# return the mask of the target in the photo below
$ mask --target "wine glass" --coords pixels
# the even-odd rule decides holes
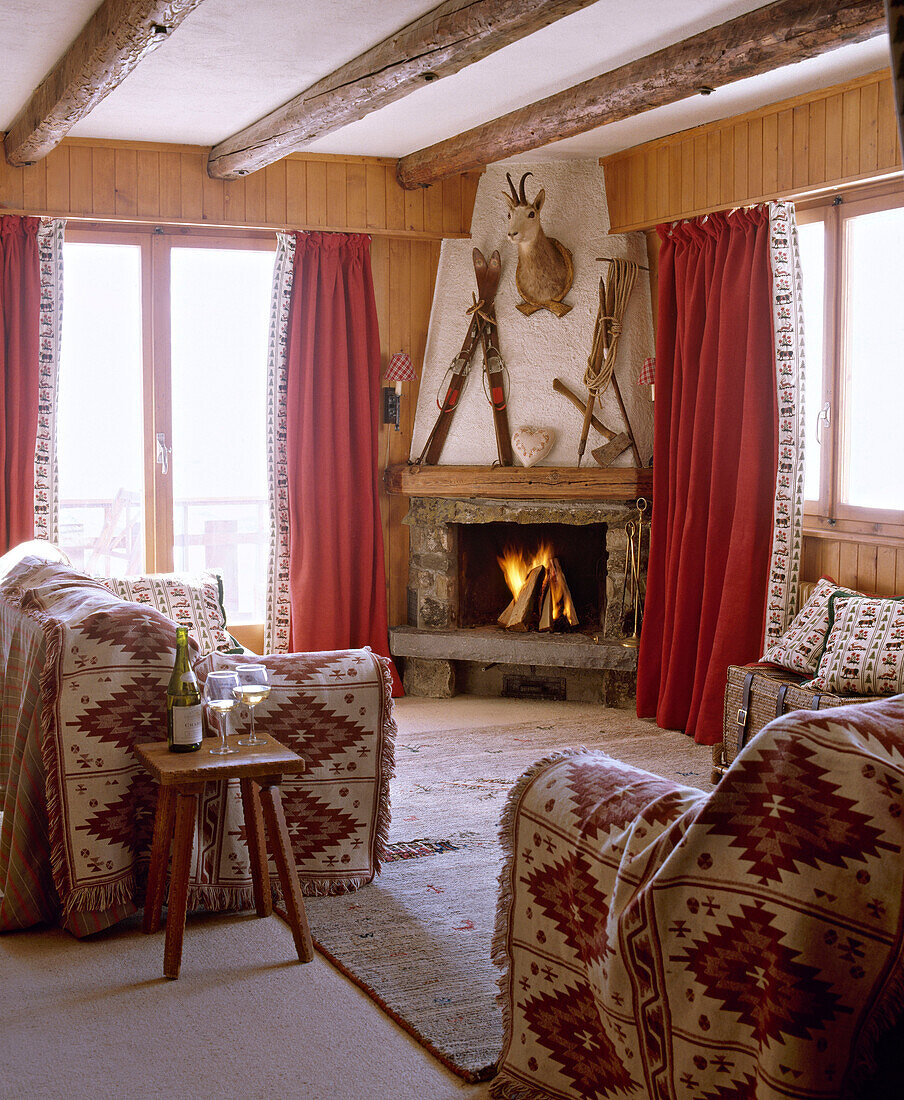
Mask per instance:
[[[235,669],[238,680],[238,684],[235,690],[235,695],[239,702],[248,706],[250,713],[250,728],[248,736],[238,741],[238,745],[260,745],[266,743],[265,739],[256,736],[255,732],[254,717],[255,707],[269,695],[270,687],[267,669],[261,664],[238,664]]]
[[[236,706],[239,679],[234,671],[211,671],[207,677],[203,693],[204,701],[210,715],[216,714],[216,724],[221,737],[221,744],[209,750],[213,754],[221,755],[234,753],[239,750],[228,746],[227,738],[229,730],[229,712]]]

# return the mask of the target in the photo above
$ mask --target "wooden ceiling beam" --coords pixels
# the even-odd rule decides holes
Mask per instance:
[[[227,138],[212,149],[207,170],[212,178],[228,180],[259,170],[306,145],[416,91],[423,83],[451,74],[595,1],[592,0],[447,0],[253,124]]]
[[[427,185],[452,174],[468,171],[696,94],[703,88],[715,88],[822,54],[845,44],[863,41],[886,31],[883,0],[780,0],[758,9],[458,135],[400,158],[397,171],[400,183],[408,189]]]
[[[72,127],[122,82],[141,60],[165,41],[169,35],[202,0],[104,0],[69,48],[38,86],[10,126],[4,141],[5,156],[11,165],[21,167],[41,159],[60,143]]]

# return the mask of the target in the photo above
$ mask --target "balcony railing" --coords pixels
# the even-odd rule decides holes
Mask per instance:
[[[260,622],[264,616],[269,530],[268,502],[260,498],[207,498],[175,501],[174,508],[174,568],[178,571],[214,570],[223,576],[227,621],[231,623]],[[113,498],[67,499],[60,503],[60,545],[78,569],[100,576],[141,574],[145,569],[144,505],[138,494],[120,490]]]

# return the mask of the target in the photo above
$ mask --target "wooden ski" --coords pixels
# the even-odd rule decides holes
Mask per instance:
[[[498,332],[496,321],[494,299],[501,271],[501,262],[498,250],[493,252],[487,266],[481,253],[475,248],[474,253],[475,272],[478,267],[478,257],[486,265],[485,282],[486,291],[483,312],[484,322],[480,334],[483,352],[488,396],[493,414],[498,459],[501,466],[513,466],[514,462],[507,411],[506,376],[505,366],[498,349]]]
[[[498,264],[494,277],[490,279],[486,261],[478,249],[474,249],[474,263],[478,292],[476,301],[469,311],[470,317],[468,329],[460,351],[451,364],[451,377],[437,418],[417,461],[419,465],[437,465],[445,443],[469,373],[471,360],[485,322],[483,315],[488,304],[492,308],[499,276]]]

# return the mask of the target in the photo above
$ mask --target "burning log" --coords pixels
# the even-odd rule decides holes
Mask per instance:
[[[543,577],[544,569],[543,565],[537,565],[530,570],[519,593],[497,619],[498,623],[506,629],[525,632],[529,629],[529,621],[536,602],[534,598],[538,587],[541,583]]]
[[[557,581],[561,588],[562,608],[562,613],[570,626],[575,627],[579,626],[579,621],[566,578],[558,558],[553,558],[553,564]]]
[[[542,632],[552,631],[554,618],[553,615],[553,598],[549,584],[545,585],[543,595],[541,599],[541,611],[538,630]]]
[[[539,626],[541,632],[552,631],[555,619],[562,615],[571,627],[576,627],[579,622],[565,575],[558,558],[554,558],[547,564],[543,588]]]

